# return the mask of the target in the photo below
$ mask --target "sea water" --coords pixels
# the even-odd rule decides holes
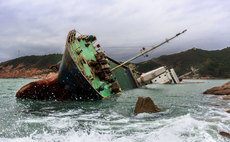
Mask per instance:
[[[159,142],[219,142],[228,141],[230,140],[219,135],[219,131],[224,131],[230,133],[230,114],[225,111],[230,109],[230,101],[222,100],[219,96],[207,95],[203,95],[202,92],[211,87],[221,85],[230,80],[185,80],[188,82],[204,82],[199,84],[158,85],[148,85],[145,87],[122,92],[119,96],[110,98],[100,101],[79,101],[69,102],[47,101],[26,100],[16,99],[15,94],[22,86],[32,81],[31,79],[0,79],[0,141],[20,142],[47,141],[57,141],[94,142],[152,142],[150,141]],[[151,114],[145,114],[134,115],[134,109],[138,96],[147,97],[151,97],[155,104],[161,108],[162,112]]]

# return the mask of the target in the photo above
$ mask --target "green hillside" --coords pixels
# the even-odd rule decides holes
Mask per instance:
[[[20,68],[24,68],[28,69],[34,67],[32,68],[42,69],[46,69],[51,65],[55,64],[59,61],[61,60],[62,56],[62,54],[50,54],[50,55],[34,56],[36,55],[28,56],[20,57],[15,59],[4,62],[0,64],[0,65],[2,68],[12,65],[13,67],[11,68],[14,68],[21,64],[23,64],[24,65]]]
[[[137,70],[140,72],[146,72],[150,70],[154,69],[160,66],[165,65],[169,67],[173,67],[176,71],[178,75],[181,75],[185,73],[190,71],[190,67],[192,66],[199,69],[199,72],[201,76],[208,76],[226,78],[230,78],[230,47],[220,50],[207,51],[205,50],[195,48],[180,53],[169,55],[159,56],[161,57],[151,59],[151,60],[143,62],[137,64]]]
[[[143,62],[136,64],[136,69],[140,72],[146,72],[157,68],[158,67],[165,65],[174,68],[179,76],[190,71],[190,67],[192,66],[195,68],[199,69],[199,74],[202,76],[207,76],[225,78],[230,78],[230,47],[221,50],[205,51],[207,50],[198,49],[194,48],[186,51],[175,54],[170,55],[166,55]],[[13,70],[16,66],[17,68],[18,69],[23,68],[28,69],[32,68],[41,69],[48,69],[49,66],[55,64],[61,60],[62,56],[62,54],[49,54],[51,55],[35,56],[36,55],[30,56],[26,56],[18,58],[1,63],[0,64],[0,71],[5,69],[4,68],[8,66],[13,66],[12,68]],[[21,65],[20,67],[18,66]]]

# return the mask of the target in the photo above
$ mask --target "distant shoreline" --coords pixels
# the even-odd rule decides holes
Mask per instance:
[[[197,72],[192,72],[192,74],[187,75],[181,78],[184,79],[230,79],[230,55],[229,57],[230,51],[230,46],[221,50],[210,51],[194,48],[178,53],[167,55],[161,56],[157,58],[153,58],[147,61],[142,62],[134,64],[134,67],[137,72],[144,73],[163,66],[167,66],[169,68],[174,68],[177,74],[184,75],[191,72],[192,68],[200,71]],[[36,79],[41,79],[49,77],[52,72],[51,66],[58,65],[56,64],[62,60],[62,54],[49,54],[51,55],[31,56],[26,56],[17,58],[4,62],[0,63],[0,78],[15,78]]]
[[[183,78],[183,80],[230,80],[230,78],[208,78],[204,77],[196,78],[190,77],[192,78]],[[0,78],[1,79],[43,79],[48,78],[52,75],[48,75],[45,77],[12,77]]]
[[[224,78],[210,77],[185,77],[181,79],[196,79],[200,80],[198,79],[203,80],[201,79],[208,80],[226,80],[230,79],[230,78]]]
[[[51,72],[48,74],[34,75],[26,77],[25,76],[23,77],[24,76],[20,77],[21,76],[13,77],[8,76],[6,77],[0,77],[0,79],[43,79],[48,78],[53,75],[57,73],[54,72]]]

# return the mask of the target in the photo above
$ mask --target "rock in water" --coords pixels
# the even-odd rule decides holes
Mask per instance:
[[[228,83],[223,84],[225,85],[214,87],[205,91],[204,93],[203,91],[203,94],[207,94],[222,95],[230,95],[230,82],[226,82]]]
[[[136,103],[135,109],[134,113],[136,114],[143,113],[153,113],[160,112],[160,110],[154,103],[150,97],[142,98],[144,97],[138,97],[138,101]]]
[[[226,96],[226,95],[221,98],[224,100],[230,100],[230,95]]]
[[[228,113],[230,113],[230,110],[225,111]]]
[[[226,132],[221,131],[220,133],[219,131],[219,134],[225,137],[230,138],[230,134]]]

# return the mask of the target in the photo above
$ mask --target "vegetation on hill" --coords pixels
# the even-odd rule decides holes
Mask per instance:
[[[62,54],[50,54],[51,55],[34,56],[36,55],[20,57],[15,59],[4,62],[0,64],[0,65],[2,68],[13,65],[12,66],[12,70],[20,65],[21,65],[20,68],[27,68],[25,69],[33,68],[42,69],[46,69],[51,65],[55,64],[61,60],[62,56]]]
[[[136,64],[137,71],[142,72],[146,72],[157,68],[164,65],[171,68],[174,68],[179,76],[191,71],[191,67],[198,69],[200,76],[206,76],[224,78],[230,78],[230,47],[220,50],[207,51],[205,50],[195,48],[182,52],[176,54],[160,56],[160,57]],[[2,72],[2,76],[6,76],[8,73],[10,77],[12,71],[15,71],[14,77],[17,73],[20,78],[20,74],[24,73],[26,70],[31,72],[31,69],[43,70],[48,69],[50,65],[53,65],[60,61],[62,57],[62,54],[49,54],[51,55],[35,56],[27,56],[18,58],[1,63],[0,64],[0,75]]]
[[[230,78],[230,47],[227,47],[227,48],[220,50],[207,51],[205,50],[194,48],[180,53],[169,55],[159,56],[161,57],[151,59],[151,60],[143,62],[137,64],[137,70],[140,72],[146,72],[150,70],[154,69],[163,65],[174,68],[178,75],[182,75],[185,73],[189,72],[191,67],[193,67],[197,69],[199,69],[199,74],[202,76],[207,76],[225,78]]]

